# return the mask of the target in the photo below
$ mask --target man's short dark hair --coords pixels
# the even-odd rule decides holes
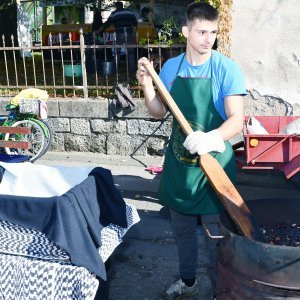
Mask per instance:
[[[217,21],[219,18],[218,10],[211,5],[205,2],[194,2],[190,4],[189,4],[186,10],[185,16],[186,18],[186,23],[188,22],[192,22],[197,19],[200,20]]]

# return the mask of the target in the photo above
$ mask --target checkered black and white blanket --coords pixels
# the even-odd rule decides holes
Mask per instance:
[[[43,299],[63,300],[74,299],[81,300],[94,299],[98,286],[98,282],[94,276],[85,268],[72,265],[68,253],[57,245],[49,240],[43,233],[4,221],[0,221],[0,299],[10,300],[21,299],[32,299],[36,300]],[[124,228],[111,224],[103,228],[100,233],[101,239],[101,246],[98,250],[103,261],[107,260],[114,250],[122,241],[122,239],[131,226],[140,221],[137,211],[133,206],[126,205],[126,214],[128,226]]]

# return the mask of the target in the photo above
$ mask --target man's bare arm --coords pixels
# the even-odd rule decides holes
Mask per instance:
[[[149,64],[151,63],[148,59],[143,57],[143,58],[139,59],[138,63],[138,67],[136,75],[137,78],[142,87],[144,93],[145,99],[145,103],[151,116],[158,119],[163,117],[167,114],[167,110],[164,104],[158,95],[156,94],[151,77],[150,76],[146,70],[144,66],[145,64]]]
[[[240,95],[231,95],[233,96],[229,96],[225,97],[224,102],[225,112],[228,118],[218,129],[218,130],[223,138],[224,141],[232,138],[240,132],[243,128],[243,121],[244,117],[243,110],[243,97]]]

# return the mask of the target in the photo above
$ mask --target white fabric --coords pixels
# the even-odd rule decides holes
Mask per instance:
[[[53,166],[37,165],[29,162],[19,163],[8,163],[0,162],[0,164],[5,170],[3,178],[0,184],[0,194],[20,196],[49,197],[62,195],[70,189],[81,182],[86,179],[91,170],[95,168],[94,166],[80,167]]]
[[[300,118],[291,122],[282,128],[280,129],[279,133],[282,134],[300,134]]]
[[[115,224],[111,224],[107,226],[104,227],[101,231],[101,246],[98,250],[101,257],[104,262],[106,261],[113,252],[118,245],[123,241],[123,238],[129,229],[134,225],[140,221],[140,217],[139,216],[136,208],[130,205],[126,205],[127,228],[123,228]]]
[[[195,131],[189,134],[182,145],[192,154],[198,153],[198,155],[203,155],[212,151],[220,152],[220,153],[224,152],[225,148],[225,145],[221,135],[218,131],[219,130],[213,130],[206,133],[205,133],[201,131]]]
[[[247,124],[247,130],[249,134],[269,134],[267,130],[264,127],[256,118],[252,116],[253,117],[249,117]]]

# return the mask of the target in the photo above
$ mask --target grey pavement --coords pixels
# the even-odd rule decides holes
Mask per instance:
[[[178,279],[177,253],[169,221],[168,210],[159,204],[156,193],[159,183],[160,175],[154,175],[145,170],[146,166],[152,165],[156,166],[162,164],[162,157],[131,157],[109,156],[89,153],[67,152],[60,153],[56,152],[49,152],[35,163],[39,164],[75,166],[91,165],[100,166],[111,170],[115,184],[123,196],[126,202],[136,207],[142,220],[130,229],[123,241],[114,252],[111,257],[112,264],[109,273],[109,300],[143,300],[162,299],[161,292],[168,288],[171,283]],[[257,200],[265,198],[279,199],[300,198],[299,184],[293,180],[286,180],[281,172],[273,170],[238,170],[238,174],[236,187],[245,201]],[[208,300],[213,299],[213,292],[211,277],[211,273],[213,269],[212,260],[216,253],[214,242],[206,236],[201,227],[199,227],[199,264],[197,274],[199,289],[198,297],[192,299]]]

